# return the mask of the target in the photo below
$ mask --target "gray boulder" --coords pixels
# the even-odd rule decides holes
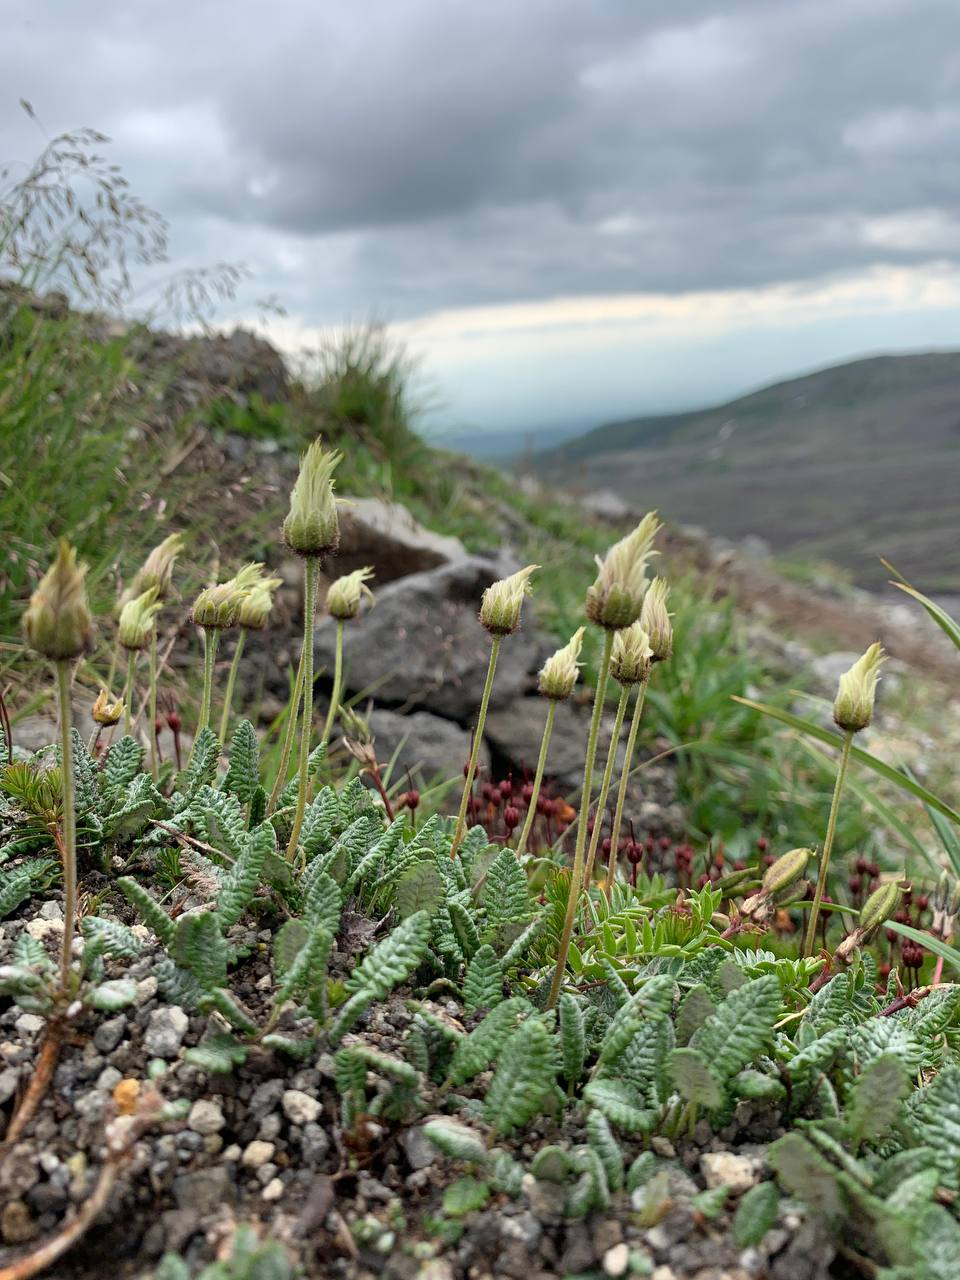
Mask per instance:
[[[420,788],[431,782],[460,779],[462,768],[469,756],[471,744],[471,732],[453,722],[424,711],[417,711],[404,715],[378,707],[370,714],[369,723],[375,737],[377,757],[382,766],[393,760],[391,781],[405,780],[408,773]],[[480,765],[482,770],[489,770],[490,756],[486,744],[481,744]]]
[[[403,577],[437,568],[464,558],[467,553],[458,539],[433,532],[420,524],[405,507],[375,498],[350,498],[340,511],[341,538],[338,554],[327,567],[331,574],[345,573],[367,565],[375,570],[375,588]]]

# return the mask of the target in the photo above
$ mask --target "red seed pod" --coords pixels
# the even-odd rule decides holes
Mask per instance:
[[[611,841],[609,837],[605,837],[601,843],[601,850],[602,856],[608,860],[611,849]]]
[[[871,878],[877,878],[880,873],[880,869],[877,863],[872,862],[868,864],[867,870]]]
[[[869,865],[867,859],[860,855],[855,862],[855,869],[858,874],[863,875],[867,873]]]
[[[701,874],[698,880],[698,888],[702,888],[706,886],[710,881],[710,877],[705,874]]]
[[[555,810],[555,802],[549,797],[541,794],[538,798],[537,805],[537,813],[542,816],[549,816],[553,814]]]
[[[851,875],[848,880],[848,886],[851,893],[855,895],[861,894],[862,886],[862,878],[858,875]]]
[[[878,976],[885,980],[889,975],[891,968],[890,963],[884,962],[878,966]]]
[[[508,778],[503,780],[499,783],[499,793],[505,800],[513,796],[513,784],[512,779]]]
[[[512,831],[520,822],[520,814],[516,807],[511,805],[507,805],[504,810],[503,816],[504,824],[508,831]]]
[[[656,847],[653,837],[647,837],[645,844],[645,848],[648,853],[653,853]]]
[[[528,806],[533,794],[533,783],[526,782],[521,789],[521,798]]]
[[[409,789],[401,798],[403,804],[412,812],[416,810],[420,803],[421,799],[420,793],[415,789]]]
[[[756,847],[760,853],[765,853],[769,847],[769,842],[768,838],[764,836],[760,836],[756,842]]]
[[[632,865],[636,866],[642,861],[644,849],[642,845],[635,840],[630,840],[627,846],[626,853],[627,858]]]
[[[918,894],[915,900],[915,905],[920,912],[924,911],[928,909],[929,905],[929,896],[926,894]]]
[[[182,721],[178,711],[174,709],[166,713],[166,723],[168,728],[174,733],[178,733],[182,727]]]
[[[771,854],[766,854],[762,860],[763,864],[768,867],[773,865],[775,861],[775,855]]]
[[[671,838],[665,835],[660,837],[659,842],[661,850],[665,851],[671,848],[672,843]]]
[[[748,864],[742,859],[734,860],[733,869],[736,871],[742,871],[747,869]]]

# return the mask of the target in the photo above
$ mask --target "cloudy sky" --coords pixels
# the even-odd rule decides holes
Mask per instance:
[[[421,356],[440,425],[461,429],[593,424],[608,417],[702,403],[789,373],[868,351],[960,346],[960,4],[955,0],[342,0],[83,0],[3,0],[0,52],[0,161],[30,160],[49,135],[80,124],[103,130],[138,193],[170,219],[175,265],[244,260],[255,275],[224,320],[253,316],[255,298],[274,294],[288,311],[272,332],[288,348],[313,341],[319,328],[380,316]],[[17,107],[21,96],[34,104],[36,123]]]

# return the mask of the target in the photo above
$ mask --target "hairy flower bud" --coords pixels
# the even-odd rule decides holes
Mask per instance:
[[[647,585],[647,563],[653,554],[652,543],[661,526],[655,511],[647,514],[633,531],[610,548],[602,560],[597,556],[598,576],[587,592],[586,611],[589,619],[601,627],[614,630],[628,626],[639,618]]]
[[[125,603],[121,611],[118,626],[118,641],[126,650],[142,650],[148,646],[155,625],[156,617],[162,607],[157,588],[153,587]]]
[[[762,882],[762,891],[771,895],[778,893],[792,884],[804,874],[808,861],[813,855],[812,850],[805,848],[797,848],[782,855],[766,870]]]
[[[195,624],[204,628],[215,629],[228,629],[238,625],[241,605],[249,593],[249,588],[238,587],[235,579],[203,589],[199,594],[192,609],[192,619]]]
[[[122,699],[111,702],[107,690],[101,689],[91,708],[91,717],[96,724],[106,727],[117,724],[123,715],[124,703]]]
[[[579,675],[579,660],[585,628],[580,626],[567,644],[556,651],[545,662],[539,674],[538,689],[542,696],[558,701],[565,700],[571,696]]]
[[[885,659],[885,654],[879,643],[874,643],[850,669],[841,675],[833,711],[834,719],[838,726],[846,731],[858,732],[870,725],[872,717],[880,668]]]
[[[641,683],[649,677],[653,653],[648,636],[641,623],[638,621],[625,628],[618,630],[614,637],[611,657],[610,674],[620,685],[633,685]]]
[[[480,623],[493,635],[504,636],[515,632],[519,626],[523,599],[531,593],[530,576],[541,566],[530,565],[505,579],[494,582],[483,593],[480,610]]]
[[[175,561],[184,548],[184,536],[179,532],[170,535],[152,550],[120,599],[120,608],[132,599],[151,589],[156,587],[158,599],[163,600],[169,595],[172,582],[172,575]]]
[[[673,651],[673,629],[666,603],[670,589],[668,583],[662,577],[655,577],[648,588],[644,597],[640,618],[640,622],[647,634],[652,652],[652,661],[656,663],[670,658]]]
[[[372,604],[374,600],[373,594],[365,583],[375,575],[372,567],[363,567],[336,579],[329,587],[326,600],[326,606],[330,615],[341,622],[355,618],[359,612],[361,597],[365,596]]]
[[[273,605],[273,593],[282,583],[282,579],[275,577],[260,577],[240,604],[239,621],[240,626],[250,630],[261,630],[266,627]]]
[[[344,456],[338,451],[326,451],[318,437],[310,446],[301,460],[299,474],[291,494],[289,511],[282,528],[284,541],[295,552],[306,557],[317,557],[335,552],[339,544],[340,533],[336,499],[334,493],[333,473]]]
[[[56,661],[76,658],[91,647],[93,636],[93,621],[88,605],[85,586],[86,565],[78,564],[75,549],[61,539],[56,558],[33,594],[23,618],[23,627],[29,644],[41,654]]]
[[[356,710],[348,706],[341,706],[338,713],[345,737],[360,745],[371,745],[374,740],[368,721]]]

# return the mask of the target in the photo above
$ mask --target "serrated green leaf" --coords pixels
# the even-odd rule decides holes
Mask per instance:
[[[410,976],[424,958],[429,946],[431,923],[429,913],[421,911],[403,921],[385,938],[372,949],[350,976],[346,986],[349,991],[366,990],[372,992],[375,998],[382,999],[396,986]]]
[[[899,1102],[907,1091],[909,1082],[904,1064],[892,1054],[884,1053],[870,1062],[856,1080],[846,1110],[846,1126],[851,1139],[855,1146],[863,1141],[871,1141],[880,1137],[891,1127],[899,1112]]]
[[[586,1057],[586,1040],[584,1018],[577,999],[571,993],[561,993],[558,1003],[558,1015],[563,1075],[569,1086],[578,1083],[583,1073]]]
[[[244,718],[237,726],[231,740],[228,770],[222,784],[223,789],[233,794],[245,805],[250,802],[256,789],[260,785],[259,768],[259,747],[256,732],[251,722]]]
[[[497,957],[491,946],[485,944],[478,949],[468,966],[464,981],[463,991],[464,1005],[469,1012],[484,1007],[490,1009],[501,1002],[503,998],[503,974]]]
[[[83,998],[85,1004],[97,1010],[113,1012],[129,1006],[136,1001],[138,993],[137,983],[130,979],[115,979],[87,988]]]
[[[182,915],[177,922],[171,950],[175,963],[192,974],[203,989],[212,990],[226,985],[229,950],[216,915],[209,910]]]
[[[670,1056],[669,1065],[669,1073],[678,1092],[688,1101],[712,1111],[722,1105],[724,1096],[722,1088],[708,1066],[701,1053],[692,1047],[677,1048]]]
[[[542,1111],[545,1100],[554,1088],[559,1062],[556,1042],[539,1016],[532,1016],[510,1035],[497,1057],[496,1068],[484,1102],[486,1118],[498,1133],[507,1134],[524,1125],[535,1115]]]
[[[691,1038],[689,1044],[709,1066],[710,1073],[716,1080],[725,1080],[735,1074],[764,1051],[772,1037],[773,1028],[781,1009],[780,987],[777,979],[770,974],[749,981],[730,993],[712,1016],[707,1019]]]
[[[739,1202],[732,1224],[732,1233],[735,1243],[742,1248],[758,1245],[765,1235],[776,1224],[779,1206],[779,1197],[775,1184],[768,1181],[759,1183],[747,1190]]]
[[[599,1078],[589,1082],[584,1088],[583,1098],[626,1133],[651,1133],[656,1125],[657,1113],[653,1110],[643,1107],[644,1099],[634,1087],[625,1081],[607,1078]]]
[[[443,1212],[450,1217],[462,1217],[483,1207],[490,1198],[491,1190],[489,1183],[479,1181],[471,1176],[464,1176],[451,1183],[444,1192],[442,1203]]]
[[[120,877],[117,882],[118,887],[144,921],[153,931],[163,944],[168,947],[172,944],[176,929],[175,923],[138,882],[131,877]]]
[[[496,1056],[521,1019],[532,1011],[532,1005],[524,997],[512,997],[497,1006],[466,1036],[459,1040],[450,1067],[450,1080],[453,1085],[461,1085],[485,1069]]]
[[[219,1033],[207,1037],[198,1045],[184,1050],[182,1055],[184,1060],[211,1073],[229,1074],[235,1065],[241,1065],[245,1062],[248,1052],[247,1047],[240,1043],[229,1033]]]

